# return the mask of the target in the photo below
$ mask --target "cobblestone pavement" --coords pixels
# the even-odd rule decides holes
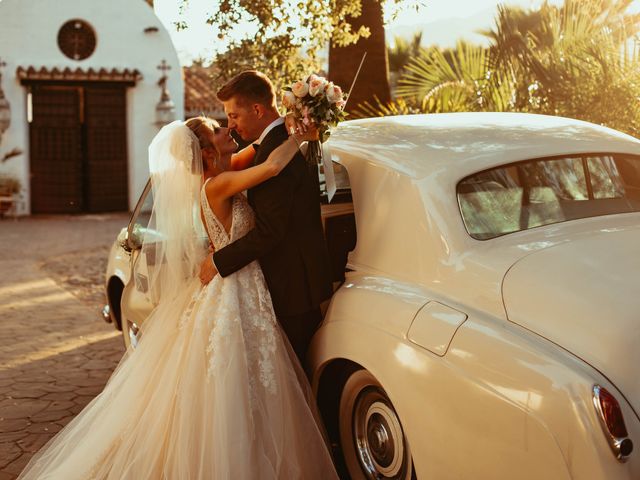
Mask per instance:
[[[34,453],[75,416],[103,387],[124,351],[119,333],[101,318],[100,311],[104,301],[102,286],[109,246],[129,218],[126,214],[31,217],[26,219],[0,221],[0,480],[15,479]]]

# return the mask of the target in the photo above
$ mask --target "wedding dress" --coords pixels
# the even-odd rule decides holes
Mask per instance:
[[[258,263],[255,261],[228,277],[217,276],[204,288],[195,275],[179,289],[172,301],[161,302],[145,322],[137,348],[126,353],[102,392],[34,457],[19,479],[111,479],[115,480],[196,479],[208,480],[227,479],[332,479],[337,477],[308,392],[309,387],[293,352],[277,323],[266,284]],[[253,227],[254,213],[241,193],[233,197],[231,230],[227,233],[209,206],[202,186],[200,200],[208,234],[217,250],[247,233]]]

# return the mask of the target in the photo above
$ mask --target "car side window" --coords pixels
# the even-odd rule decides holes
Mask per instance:
[[[616,198],[620,198],[624,197],[625,188],[622,182],[623,178],[619,171],[615,161],[612,156],[605,156],[601,157],[588,157],[587,159],[590,176],[593,189],[594,198],[599,199]]]
[[[456,188],[461,213],[468,232],[474,238],[483,240],[544,225],[593,216],[640,211],[640,157],[610,154],[595,154],[591,155],[532,160],[503,166],[474,174],[462,180]]]

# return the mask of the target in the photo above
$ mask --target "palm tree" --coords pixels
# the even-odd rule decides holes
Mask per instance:
[[[640,16],[625,13],[633,0],[566,0],[562,7],[551,6],[546,2],[537,11],[525,11],[518,8],[499,6],[495,29],[484,33],[492,40],[491,55],[491,68],[495,70],[512,70],[518,79],[516,109],[539,108],[553,114],[557,109],[557,105],[569,96],[574,85],[587,85],[585,75],[597,66],[596,58],[608,57],[615,63],[619,47],[639,31]]]
[[[353,31],[357,31],[363,26],[368,27],[370,34],[368,38],[361,38],[356,43],[345,46],[340,46],[333,40],[330,45],[329,56],[329,79],[346,89],[350,87],[364,53],[368,53],[353,92],[350,93],[347,110],[352,112],[360,104],[368,101],[372,101],[376,98],[385,103],[390,100],[389,69],[386,48],[382,3],[378,0],[362,0],[362,8],[360,16],[349,18]]]
[[[393,46],[388,48],[387,51],[389,63],[389,69],[391,73],[400,73],[410,60],[419,56],[423,50],[422,41],[423,32],[421,31],[414,34],[413,38],[409,40],[399,36],[395,36],[394,39]]]
[[[566,0],[562,7],[549,6],[546,2],[539,11],[531,12],[503,7],[499,8],[495,29],[489,33],[493,45],[488,49],[460,43],[452,56],[433,48],[426,56],[410,61],[399,83],[398,94],[406,104],[425,112],[486,110],[493,111],[509,110],[567,116],[602,124],[640,136],[640,102],[634,100],[640,98],[640,52],[632,42],[640,29],[640,15],[626,14],[631,0]]]
[[[396,89],[398,80],[404,69],[411,59],[419,57],[425,49],[421,46],[423,33],[421,31],[414,34],[413,38],[406,40],[405,38],[397,36],[394,39],[393,46],[387,48],[387,52],[389,64],[391,91],[393,96]]]
[[[455,50],[449,51],[433,48],[424,55],[411,61],[405,68],[405,73],[400,80],[397,95],[405,100],[413,98],[421,104],[423,110],[434,113],[438,112],[490,110],[510,110],[512,83],[509,75],[504,72],[490,70],[490,49],[459,41]]]

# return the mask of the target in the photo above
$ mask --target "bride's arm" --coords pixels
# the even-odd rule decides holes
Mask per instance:
[[[229,198],[235,194],[253,187],[280,173],[288,164],[293,158],[299,150],[300,143],[312,139],[317,132],[313,132],[302,135],[292,135],[282,144],[271,152],[267,160],[260,164],[253,167],[238,171],[227,171],[220,174],[208,182],[206,189],[208,197],[219,199]]]
[[[234,171],[242,170],[250,166],[255,156],[255,150],[252,145],[248,145],[248,146],[237,152],[232,155],[231,160],[231,164],[230,169]]]

